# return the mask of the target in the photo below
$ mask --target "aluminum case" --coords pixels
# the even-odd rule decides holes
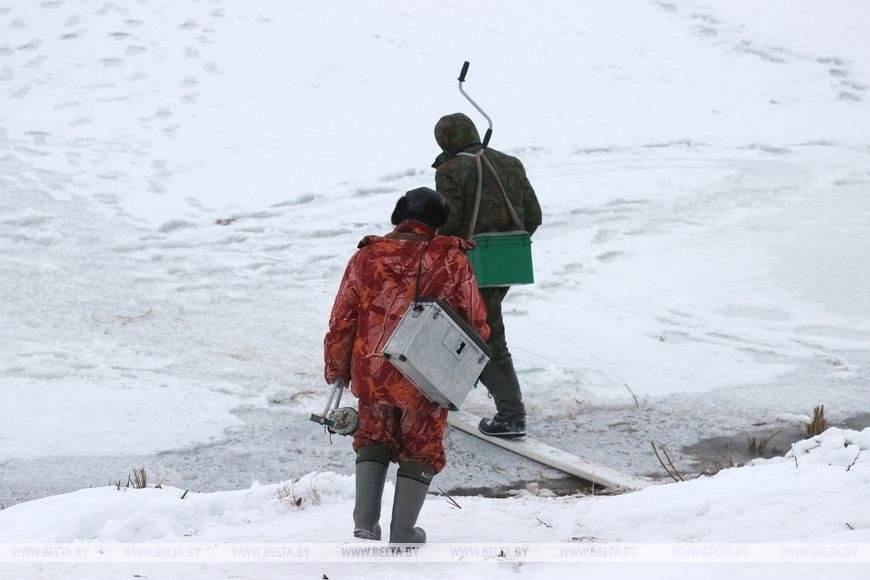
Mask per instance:
[[[427,399],[439,406],[455,410],[459,408],[476,382],[490,358],[487,346],[473,328],[441,301],[429,300],[421,300],[411,305],[388,340],[383,350],[384,357],[418,388]]]

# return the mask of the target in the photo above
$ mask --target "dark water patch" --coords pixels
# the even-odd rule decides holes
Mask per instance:
[[[693,459],[692,470],[703,473],[714,473],[722,469],[742,465],[756,458],[768,458],[781,456],[788,452],[792,444],[807,437],[802,425],[792,424],[759,423],[753,425],[754,428],[741,431],[729,436],[719,436],[702,439],[691,445],[685,446],[680,450]],[[860,413],[829,426],[858,430],[870,427],[870,413]]]
[[[565,476],[563,477],[539,478],[531,480],[517,480],[498,485],[464,486],[459,486],[446,489],[434,490],[435,494],[459,497],[475,496],[493,498],[505,498],[514,497],[525,492],[538,496],[547,497],[558,497],[604,495],[614,495],[621,492],[603,488],[590,482],[573,476]]]

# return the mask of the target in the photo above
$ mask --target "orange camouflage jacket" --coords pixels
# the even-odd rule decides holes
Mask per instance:
[[[382,349],[414,298],[418,265],[422,256],[420,296],[444,301],[486,340],[490,332],[486,322],[486,311],[473,272],[463,251],[474,246],[457,237],[436,235],[433,229],[421,222],[407,219],[385,236],[368,236],[359,243],[359,249],[351,259],[346,269],[333,307],[325,340],[325,380],[330,383],[339,379],[350,379],[353,394],[360,399],[405,408],[416,408],[431,404],[396,368],[383,358]]]

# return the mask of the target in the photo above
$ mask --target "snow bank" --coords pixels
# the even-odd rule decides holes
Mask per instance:
[[[756,461],[745,467],[723,470],[714,476],[649,488],[633,494],[578,503],[571,516],[576,523],[575,535],[626,541],[720,541],[724,542],[759,541],[870,541],[870,427],[860,432],[831,428],[821,435],[795,443],[785,457]]]
[[[725,470],[716,475],[619,496],[560,498],[526,492],[509,499],[457,498],[463,509],[457,509],[443,498],[431,496],[420,520],[434,541],[453,542],[530,541],[543,542],[596,541],[719,542],[812,541],[870,542],[870,427],[860,432],[832,428],[819,436],[796,443],[785,457],[757,461],[749,466]],[[38,541],[55,542],[82,541],[125,542],[211,541],[224,542],[267,541],[296,542],[351,541],[354,477],[327,472],[309,474],[294,482],[253,486],[246,490],[187,494],[177,488],[122,490],[110,487],[84,490],[20,504],[0,512],[0,542]],[[391,501],[392,487],[389,483],[385,493],[385,506]]]
[[[267,485],[253,484],[250,489],[208,493],[191,493],[172,487],[138,489],[109,487],[87,489],[17,505],[0,513],[0,542],[16,542],[35,541],[53,542],[98,540],[112,542],[177,541],[197,536],[207,535],[232,541],[236,534],[213,531],[219,529],[267,527],[294,512],[300,512],[316,506],[320,509],[331,504],[352,502],[354,491],[353,477],[327,473],[310,473],[296,481]],[[305,530],[300,528],[299,540],[306,539]]]

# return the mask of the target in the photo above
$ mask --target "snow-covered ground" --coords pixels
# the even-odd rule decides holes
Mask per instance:
[[[655,550],[634,543],[707,543],[708,556],[673,553],[682,566],[672,565],[651,573],[652,577],[683,577],[693,569],[698,578],[751,570],[770,578],[808,577],[820,563],[839,577],[860,578],[870,564],[870,466],[855,459],[870,451],[870,428],[860,432],[829,429],[823,435],[797,443],[786,457],[757,461],[753,465],[682,483],[652,487],[636,493],[617,496],[560,498],[526,492],[507,499],[465,497],[452,504],[446,497],[431,498],[420,520],[434,542],[450,542],[452,553],[439,544],[423,548],[416,557],[427,564],[414,577],[483,577],[498,571],[519,578],[560,578],[575,555],[571,550],[606,549],[604,542],[629,543],[636,553],[628,551],[606,573],[608,577],[637,577],[630,564],[643,561]],[[314,577],[322,571],[332,577],[369,577],[379,567],[359,551],[374,547],[374,542],[350,544],[354,487],[353,476],[311,472],[295,481],[224,492],[186,494],[176,487],[133,489],[109,487],[83,490],[16,505],[0,513],[0,557],[37,558],[32,542],[63,543],[52,548],[57,555],[67,550],[65,565],[43,563],[61,576],[76,577],[86,558],[100,558],[81,541],[101,546],[105,556],[117,557],[116,543],[157,543],[168,556],[170,544],[177,559],[204,563],[187,577],[224,577],[225,569],[205,562],[221,545],[233,544],[236,551],[222,550],[225,564],[253,559],[246,572],[253,577],[266,577],[278,567],[268,560],[289,562],[294,550],[303,550],[292,563],[295,577]],[[119,563],[90,565],[99,574],[150,574],[157,556],[145,556],[148,546],[138,546],[140,556],[129,552]],[[806,554],[768,545],[772,542],[838,543],[821,556]],[[480,542],[501,547],[508,555],[483,561]],[[772,570],[762,565],[765,557],[803,563],[804,569],[792,563]],[[763,555],[744,552],[747,543],[765,543]],[[743,565],[714,563],[714,551]],[[560,543],[558,550],[547,551],[543,543]],[[392,485],[384,493],[387,507],[391,503]],[[460,549],[468,562],[458,562]]]
[[[306,418],[323,404],[320,343],[338,279],[360,236],[386,231],[393,202],[404,190],[433,182],[434,124],[441,114],[470,109],[454,86],[460,63],[471,60],[468,88],[496,120],[493,145],[522,157],[542,202],[546,222],[535,238],[536,285],[512,290],[507,303],[508,336],[526,392],[533,436],[612,467],[640,475],[662,475],[648,442],[663,441],[686,473],[741,452],[726,446],[697,454],[706,439],[733,437],[741,448],[747,431],[779,431],[781,449],[800,432],[799,417],[824,402],[830,422],[862,428],[870,422],[870,293],[865,288],[870,262],[870,160],[870,60],[866,33],[870,4],[859,0],[738,2],[669,1],[438,3],[356,2],[0,1],[0,506],[107,483],[143,465],[175,487],[209,492],[297,478],[311,472],[351,473],[353,457],[345,440],[328,441]],[[444,490],[509,486],[559,475],[452,431],[448,436],[450,465],[436,482]],[[485,414],[492,403],[476,391],[468,410]],[[102,503],[106,489],[81,494]],[[340,500],[321,509],[346,510]]]

